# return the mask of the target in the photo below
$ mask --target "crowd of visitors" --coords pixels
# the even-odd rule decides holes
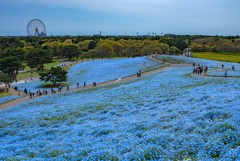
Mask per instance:
[[[203,73],[207,73],[208,69],[208,67],[207,66],[203,67],[205,66],[200,66],[200,64],[197,65],[197,67],[195,67],[195,63],[193,63],[193,68],[194,66],[193,70],[193,74],[202,75]]]
[[[195,67],[196,65],[194,62],[193,64],[193,68],[194,66],[193,70],[193,74],[201,75],[203,73],[207,73],[208,69],[208,67],[206,66],[204,67],[199,65],[201,64],[198,64],[197,67]],[[228,70],[230,70],[229,66],[228,68],[224,66],[226,65],[222,64],[221,63],[221,68],[224,72],[224,75],[223,75],[226,79],[228,75]],[[235,65],[231,65],[233,66],[231,67],[234,72],[236,70]]]
[[[34,99],[34,98],[39,96],[46,95],[49,93],[49,90],[47,89],[40,89],[36,91],[38,92],[31,92],[30,88],[29,91],[26,87],[23,91],[23,92],[25,96],[29,95],[30,99]],[[51,87],[50,92],[52,94],[54,94],[58,92],[62,92],[63,88],[63,86],[59,85],[61,86],[57,87],[57,92],[52,88]],[[15,91],[18,91],[18,95],[20,95],[20,91],[21,92],[16,85],[14,88]],[[93,82],[93,87],[96,87],[97,86],[96,82]],[[66,91],[69,91],[70,87],[68,86],[66,86]],[[86,86],[86,82],[83,83],[83,88],[87,87]],[[81,83],[77,82],[77,88],[79,88],[80,84]]]

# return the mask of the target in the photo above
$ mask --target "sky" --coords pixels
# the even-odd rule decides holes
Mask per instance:
[[[47,35],[90,35],[102,33],[102,35],[146,35],[150,33],[156,33],[157,35],[168,34],[168,33],[186,35],[184,34],[195,35],[221,35],[226,36],[231,35],[233,36],[240,35],[240,0],[0,0],[0,18],[1,22],[0,27],[0,36],[27,36],[27,25],[30,20],[36,18],[41,20],[45,23],[47,31]]]

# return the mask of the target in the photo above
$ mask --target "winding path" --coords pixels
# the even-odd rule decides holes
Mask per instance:
[[[194,74],[192,73],[191,75],[193,76],[206,77],[223,78],[225,78],[224,72],[222,75],[208,75],[208,73],[215,72],[223,72],[227,70],[228,71],[231,69],[224,69],[220,68],[218,69],[210,70],[206,73],[200,74],[202,75]],[[226,79],[227,78],[240,78],[240,76],[237,76],[227,75]]]
[[[14,99],[14,100],[3,103],[0,106],[0,110],[6,109],[21,103],[31,100],[29,96],[28,95],[24,95],[22,91],[21,93],[22,97],[18,98],[19,99]],[[174,64],[166,63],[165,61],[166,66],[161,68],[156,69],[151,71],[145,72],[142,73],[141,77],[142,77],[154,74],[167,69],[169,68],[178,67],[182,67],[191,66],[191,64]],[[110,85],[120,83],[125,82],[138,78],[140,78],[136,76],[138,75],[133,75],[125,77],[124,77],[120,80],[115,80],[99,83],[98,82],[97,87],[101,87]],[[88,89],[93,88],[97,88],[90,85],[86,85],[86,87],[81,86],[78,88],[71,88],[67,91],[68,90],[61,91],[63,92],[67,92],[72,91]],[[154,58],[146,57],[149,59],[157,62],[162,63],[162,61],[158,60],[157,59],[153,57]],[[37,99],[43,96],[48,96],[46,95],[40,95],[42,96],[37,96],[33,99]],[[14,95],[17,95],[17,92],[13,92],[15,91],[12,89],[11,89]],[[57,92],[54,94],[59,93],[61,92]],[[47,94],[50,95],[52,94]]]

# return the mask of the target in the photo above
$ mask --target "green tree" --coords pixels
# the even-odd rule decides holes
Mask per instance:
[[[170,46],[169,53],[172,54],[178,54],[176,55],[181,54],[181,52],[177,47],[173,46],[171,48]]]
[[[143,55],[146,55],[148,53],[154,53],[163,54],[161,53],[167,54],[169,51],[169,47],[168,45],[164,43],[160,43],[157,41],[144,40],[144,42],[143,40],[144,45],[141,51]]]
[[[96,45],[97,47],[97,42],[95,41],[91,41],[88,46],[88,50],[95,49]]]
[[[80,51],[77,45],[71,44],[64,44],[66,45],[62,46],[61,51],[64,57],[68,58],[69,60],[69,62],[72,58],[77,57],[80,55]]]
[[[0,40],[0,49],[12,48],[23,47],[24,45],[25,44],[20,41],[20,37],[1,37]]]
[[[132,56],[138,56],[143,54],[141,54],[143,43],[141,41],[133,40],[127,40],[129,41],[125,41],[123,45],[124,45],[124,49],[122,49],[121,54],[123,56],[131,57]],[[148,53],[143,53],[146,54]]]
[[[114,49],[112,45],[108,43],[102,43],[98,45],[97,44],[96,51],[98,56],[101,57],[112,57],[114,54]]]
[[[47,63],[51,63],[53,60],[53,58],[51,54],[49,54],[48,50],[46,48],[40,47],[36,47],[38,48],[34,48],[29,51],[26,58],[27,63],[30,68],[35,68],[39,71],[42,71],[44,68],[44,64]]]
[[[91,40],[84,40],[86,41],[79,42],[78,45],[81,51],[88,51],[89,49],[88,50],[89,44],[93,41]]]
[[[51,42],[46,42],[42,45],[45,46],[49,49],[49,51],[51,54],[52,55],[57,57],[60,58],[62,57],[60,50],[61,46],[63,43],[58,41],[55,41]]]
[[[160,42],[161,46],[161,49],[163,53],[169,53],[169,46],[167,44],[161,43]]]
[[[235,47],[231,44],[226,42],[227,43],[223,43],[217,47],[217,51],[220,52],[225,52],[230,53],[234,51],[232,49]]]
[[[124,47],[123,44],[118,41],[114,41],[113,45],[114,51],[117,56],[121,56],[121,51],[122,51]]]
[[[62,68],[58,66],[59,67],[53,67],[49,70],[46,71],[39,74],[40,76],[40,80],[47,82],[52,82],[55,87],[56,85],[56,83],[59,82],[63,82],[67,81],[67,71],[63,70]]]
[[[0,72],[0,82],[5,83],[5,85],[11,86],[10,85],[10,84],[12,81],[12,79],[6,74],[2,72]]]
[[[15,80],[17,75],[22,68],[23,70],[24,53],[22,49],[18,49],[6,48],[0,54],[0,71],[6,74],[7,74],[11,81]]]

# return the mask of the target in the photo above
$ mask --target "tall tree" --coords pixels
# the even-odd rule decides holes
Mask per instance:
[[[112,57],[114,54],[114,49],[112,45],[108,43],[103,43],[99,44],[96,48],[97,54],[99,57]]]
[[[61,52],[62,52],[64,57],[68,58],[69,60],[69,62],[72,58],[77,57],[80,55],[80,51],[77,45],[71,44],[66,44],[61,48]]]
[[[89,44],[93,41],[91,40],[84,40],[86,41],[79,42],[78,45],[82,52],[83,51],[88,51],[89,49],[88,50]]]
[[[0,72],[0,82],[1,82],[5,83],[6,87],[9,86],[10,86],[10,84],[12,81],[12,79],[6,74],[2,72]]]
[[[0,71],[7,74],[11,81],[15,80],[17,75],[22,68],[23,70],[24,53],[22,49],[18,49],[6,48],[0,54]]]
[[[49,49],[50,54],[56,57],[61,58],[62,56],[60,50],[61,46],[63,43],[58,41],[55,41],[51,42],[46,42],[42,45],[45,46]]]
[[[88,50],[94,49],[97,45],[97,42],[95,41],[91,41],[88,46]]]
[[[173,46],[171,48],[170,46],[169,53],[172,54],[178,54],[176,55],[181,54],[181,52],[177,47]]]
[[[67,71],[63,70],[62,68],[58,66],[59,67],[52,67],[50,70],[40,73],[40,80],[47,82],[52,82],[55,87],[56,85],[56,83],[59,82],[63,82],[67,81]]]
[[[38,48],[34,48],[29,51],[27,55],[26,59],[28,66],[32,68],[36,68],[37,70],[42,71],[44,68],[44,64],[47,63],[51,63],[53,60],[53,58],[51,54],[49,54],[48,50],[46,48],[40,47],[36,47]]]

